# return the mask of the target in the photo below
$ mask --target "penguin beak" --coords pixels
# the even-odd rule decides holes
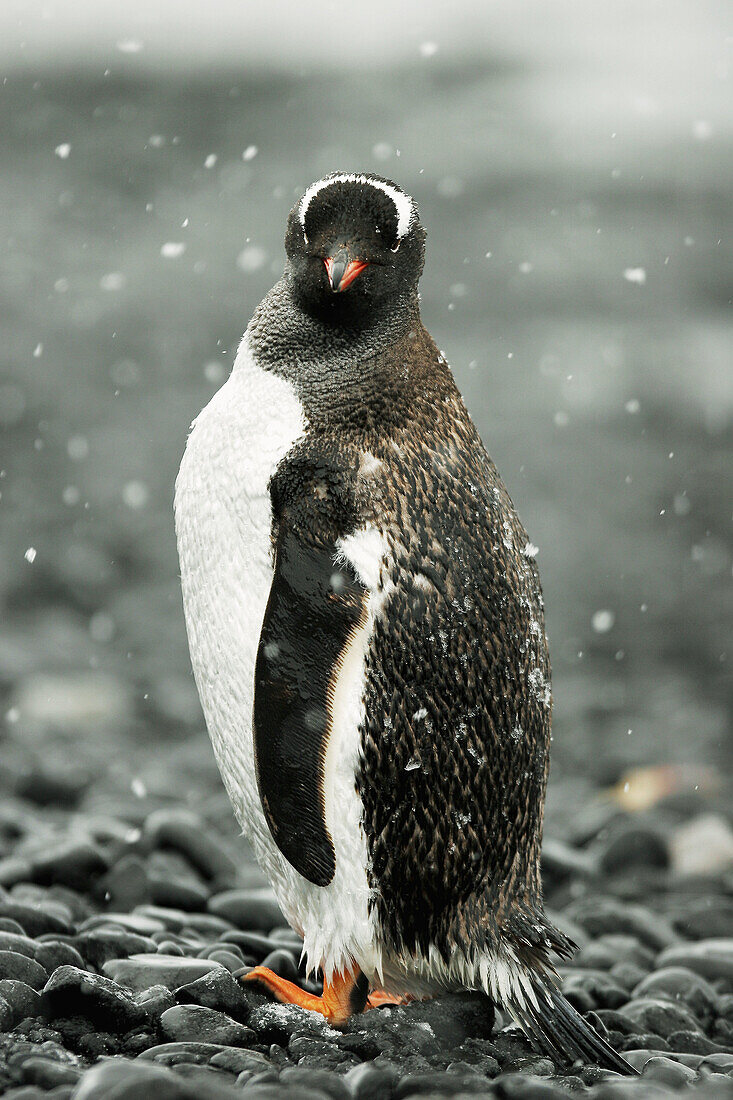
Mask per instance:
[[[331,289],[334,293],[345,291],[357,277],[368,265],[367,261],[351,260],[348,251],[344,248],[339,248],[334,255],[325,259],[324,261]]]

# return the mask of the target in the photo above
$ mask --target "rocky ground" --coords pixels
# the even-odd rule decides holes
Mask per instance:
[[[477,992],[445,997],[432,1002],[369,1011],[339,1033],[308,1012],[275,1004],[236,980],[246,968],[262,962],[289,978],[298,977],[300,941],[285,924],[271,893],[228,825],[224,806],[216,799],[198,812],[173,799],[148,796],[141,781],[128,798],[98,798],[45,769],[17,773],[0,810],[0,1049],[0,1092],[13,1100],[131,1098],[296,1098],[319,1100],[477,1096],[554,1098],[581,1094],[594,1099],[665,1096],[682,1089],[697,1097],[733,1097],[733,874],[730,869],[732,837],[723,806],[698,791],[669,793],[646,811],[624,809],[609,795],[577,804],[573,787],[554,787],[544,859],[548,909],[580,947],[571,965],[562,968],[563,990],[642,1074],[634,1081],[591,1067],[560,1067],[533,1052],[524,1037]],[[647,791],[659,785],[658,773],[644,778]]]

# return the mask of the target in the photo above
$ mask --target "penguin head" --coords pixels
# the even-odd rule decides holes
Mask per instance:
[[[334,323],[364,322],[377,313],[417,301],[417,286],[423,268],[425,232],[420,223],[416,203],[398,185],[374,175],[337,173],[311,184],[289,215],[285,241],[292,292],[299,306],[314,315]]]

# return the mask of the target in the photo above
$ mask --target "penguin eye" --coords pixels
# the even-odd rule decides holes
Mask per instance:
[[[393,254],[394,253],[398,252],[399,249],[401,244],[401,240],[399,238],[391,248],[390,250]]]

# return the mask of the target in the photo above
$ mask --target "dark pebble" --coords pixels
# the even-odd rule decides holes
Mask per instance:
[[[594,896],[577,902],[570,906],[568,911],[573,917],[591,936],[596,937],[606,934],[620,934],[632,936],[656,953],[678,942],[679,938],[671,926],[661,915],[652,913],[640,906],[624,903],[615,898]]]
[[[11,1008],[15,1022],[31,1017],[40,1016],[42,1003],[40,994],[34,988],[22,981],[10,979],[2,979],[0,983],[0,995]]]
[[[715,1053],[726,1053],[727,1049],[701,1033],[697,1030],[688,1030],[682,1029],[671,1033],[668,1037],[668,1042],[672,1051],[707,1055]]]
[[[648,971],[631,962],[617,962],[609,970],[609,977],[621,987],[630,992],[647,976]]]
[[[81,1069],[72,1065],[37,1056],[33,1056],[23,1061],[21,1071],[23,1082],[49,1090],[59,1086],[76,1084],[81,1075]]]
[[[248,1073],[253,1074],[270,1071],[272,1067],[266,1056],[260,1052],[236,1047],[230,1047],[218,1051],[211,1057],[210,1064],[215,1067],[235,1074]]]
[[[262,965],[269,968],[282,977],[293,982],[297,981],[298,977],[298,970],[295,961],[291,952],[283,948],[279,948],[269,953],[264,959]]]
[[[332,1100],[352,1100],[353,1094],[346,1084],[344,1078],[328,1071],[297,1066],[283,1068],[280,1074],[279,1080],[283,1085],[300,1090],[310,1090],[321,1093]]]
[[[10,1003],[6,1000],[4,996],[0,995],[0,1032],[9,1031],[15,1022],[15,1017],[13,1009]]]
[[[129,909],[152,901],[147,871],[145,864],[138,854],[131,853],[124,856],[113,865],[104,877],[100,884],[108,904],[114,908]]]
[[[643,1081],[651,1080],[669,1086],[674,1089],[681,1088],[694,1082],[697,1076],[695,1070],[683,1065],[668,1058],[659,1056],[650,1058],[644,1066],[642,1073]]]
[[[728,938],[733,938],[733,900],[722,898],[707,898],[696,906],[688,910],[685,915],[675,920],[674,925],[686,938],[697,940]]]
[[[72,966],[62,966],[56,970],[48,981],[42,993],[43,1012],[52,1019],[61,1016],[81,1016],[91,1021],[96,1028],[119,1034],[140,1025],[145,1019],[145,1014],[126,990],[107,978],[89,973]]]
[[[109,929],[121,929],[147,937],[151,937],[155,932],[165,932],[166,926],[162,920],[137,912],[129,913],[110,912],[105,914],[95,915],[84,921],[79,927],[79,933],[85,932],[100,928]]]
[[[176,992],[176,1001],[181,1004],[193,1004],[227,1013],[240,1023],[247,1023],[250,1013],[250,1006],[241,983],[237,982],[226,969],[218,967],[193,981],[178,988]]]
[[[74,1095],[74,1100],[144,1100],[151,1098],[158,1100],[201,1100],[200,1094],[186,1088],[184,1082],[171,1072],[162,1067],[136,1062],[114,1060],[100,1063],[86,1072],[80,1082]]]
[[[621,1011],[625,1017],[644,1030],[661,1036],[666,1039],[675,1031],[685,1030],[700,1031],[696,1019],[687,1007],[679,1003],[660,999],[646,997],[629,1001]]]
[[[616,1009],[628,1001],[628,991],[619,986],[605,971],[589,969],[570,970],[565,968],[561,971],[563,982],[562,986],[564,994],[577,1010],[583,1013],[595,1008],[605,1008]]]
[[[655,952],[641,944],[634,936],[607,933],[601,935],[580,950],[573,961],[576,966],[591,968],[609,969],[618,962],[629,962],[648,972],[654,964]]]
[[[223,838],[215,835],[196,814],[186,810],[174,808],[156,811],[147,818],[143,830],[143,842],[151,848],[160,847],[170,847],[185,854],[193,865],[210,881],[226,882],[235,881],[237,874],[237,864],[227,850]]]
[[[212,961],[217,962],[231,973],[241,970],[242,966],[244,965],[242,957],[234,952],[219,948],[220,949],[208,950],[206,957]]]
[[[85,969],[85,962],[78,950],[68,943],[53,939],[43,942],[38,942],[35,954],[36,961],[42,965],[49,975],[61,965],[69,965],[76,966],[81,969]]]
[[[156,985],[134,994],[133,998],[138,1006],[143,1010],[149,1019],[159,1019],[163,1012],[172,1007],[176,1002],[173,992],[163,985]]]
[[[375,1064],[370,1061],[361,1064],[349,1070],[344,1079],[356,1100],[391,1100],[394,1086],[397,1076],[396,1072]]]
[[[0,932],[8,932],[14,934],[23,936],[25,933],[23,928],[19,923],[19,922],[8,917],[0,917]]]
[[[676,1002],[684,1002],[694,1013],[697,1018],[706,1025],[717,1012],[719,999],[713,987],[703,978],[686,967],[665,967],[646,976],[633,990],[634,999],[651,996],[664,997]]]
[[[182,879],[149,873],[149,884],[151,901],[158,906],[178,908],[187,912],[195,912],[204,909],[211,893],[206,887],[189,879]]]
[[[48,974],[42,965],[24,954],[11,951],[0,951],[0,978],[12,979],[23,982],[37,990],[42,989],[48,979]]]
[[[542,1078],[528,1074],[512,1073],[505,1073],[493,1083],[492,1094],[502,1100],[555,1100],[568,1094]]]
[[[46,933],[53,933],[70,934],[72,929],[69,923],[45,908],[28,905],[8,899],[0,900],[0,917],[6,917],[20,925],[20,930],[30,937],[34,938]]]
[[[235,944],[248,954],[253,955],[259,964],[272,951],[281,949],[282,945],[273,939],[260,933],[232,930],[222,934],[219,942]]]
[[[22,934],[4,932],[0,932],[0,951],[9,951],[24,955],[29,958],[35,958],[36,952],[36,944],[34,940]]]
[[[85,959],[98,969],[102,968],[105,963],[113,959],[123,958],[135,954],[144,954],[155,951],[155,945],[150,938],[124,930],[99,928],[81,933],[76,938],[76,946]]]
[[[256,1040],[255,1033],[223,1012],[199,1005],[190,1004],[178,1004],[164,1012],[161,1017],[161,1029],[166,1036],[175,1041],[207,1042],[231,1046],[251,1046]]]
[[[159,984],[173,990],[185,985],[218,968],[218,964],[212,961],[154,954],[133,955],[126,959],[113,959],[104,964],[103,971],[111,979],[137,992]]]
[[[109,862],[101,850],[87,841],[80,841],[65,841],[50,847],[41,855],[34,858],[32,868],[33,881],[44,885],[61,884],[80,890],[89,890],[92,880],[107,872]]]
[[[657,967],[678,966],[686,967],[703,977],[713,980],[723,978],[730,982],[733,981],[733,939],[713,939],[671,947],[661,953],[657,960]]]
[[[670,859],[668,846],[664,836],[651,827],[640,823],[618,822],[609,827],[608,835],[597,838],[590,850],[597,860],[599,869],[603,874],[614,874],[636,868],[668,868]]]
[[[245,888],[230,890],[215,895],[208,901],[208,908],[211,913],[231,922],[236,927],[264,932],[269,932],[272,928],[282,925],[283,917],[272,891],[268,888]]]

